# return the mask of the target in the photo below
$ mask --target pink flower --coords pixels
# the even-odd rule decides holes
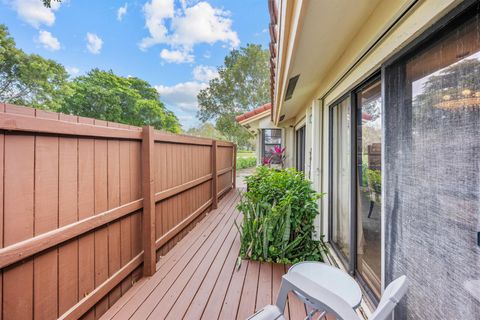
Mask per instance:
[[[285,150],[285,148],[281,149],[281,147],[276,145],[275,144],[274,149],[275,153],[279,154],[283,154],[283,153]]]

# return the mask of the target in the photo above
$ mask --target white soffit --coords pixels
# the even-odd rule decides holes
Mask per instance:
[[[281,115],[285,114],[285,120],[294,117],[298,111],[308,103],[322,79],[329,70],[341,56],[361,27],[368,19],[380,0],[358,0],[354,1],[348,0],[309,0],[307,6],[305,16],[298,37],[297,46],[294,51],[287,76],[285,80],[287,85],[290,78],[301,74],[292,98],[286,102],[282,100]]]

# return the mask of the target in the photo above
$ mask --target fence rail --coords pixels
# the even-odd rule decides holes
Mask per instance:
[[[61,114],[6,104],[0,104],[0,296],[1,307],[0,319],[74,319],[78,318],[97,319],[126,292],[142,275],[149,276],[155,272],[156,262],[198,222],[210,208],[216,208],[218,199],[235,186],[235,145],[226,142],[159,132],[150,127],[142,128],[98,120]]]

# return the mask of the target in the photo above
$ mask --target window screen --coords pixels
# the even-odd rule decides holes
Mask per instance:
[[[468,16],[448,26],[431,41],[423,43],[420,48],[386,69],[385,142],[385,158],[386,276],[386,284],[404,273],[409,279],[409,290],[407,296],[396,309],[395,319],[479,319],[480,311],[480,248],[477,244],[477,233],[480,229],[480,29],[478,9],[470,10]]]

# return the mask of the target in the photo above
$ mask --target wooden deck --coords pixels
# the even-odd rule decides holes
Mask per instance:
[[[281,277],[286,271],[286,266],[277,264],[243,261],[238,269],[236,265],[240,244],[238,231],[233,222],[241,223],[242,215],[235,209],[241,194],[235,190],[228,193],[219,204],[218,209],[210,212],[197,226],[157,263],[157,272],[150,278],[143,279],[138,282],[107,311],[101,319],[244,319],[258,309],[275,301],[280,285]],[[286,314],[289,319],[303,319],[306,315],[305,305],[292,296],[287,305]]]

